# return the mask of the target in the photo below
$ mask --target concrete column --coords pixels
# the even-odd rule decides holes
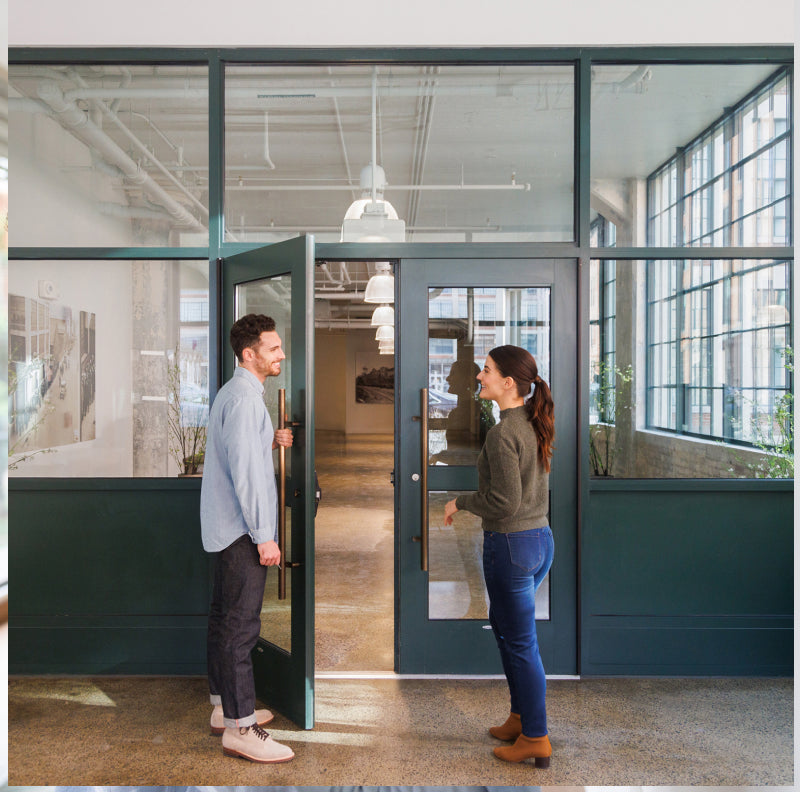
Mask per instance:
[[[169,455],[169,440],[167,420],[168,398],[167,367],[178,341],[179,331],[179,262],[151,261],[133,261],[132,266],[132,357],[131,364],[133,388],[133,424],[132,429],[133,477],[171,476],[178,472],[176,464]]]

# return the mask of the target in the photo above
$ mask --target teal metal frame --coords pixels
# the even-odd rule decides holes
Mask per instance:
[[[210,347],[210,388],[213,396],[222,380],[222,258],[260,245],[224,241],[224,81],[226,64],[432,64],[457,65],[494,63],[501,64],[573,63],[575,68],[575,126],[574,159],[575,209],[573,242],[540,244],[408,244],[390,245],[318,244],[317,255],[321,258],[353,259],[454,258],[561,258],[579,262],[578,316],[588,318],[590,259],[626,259],[793,258],[793,247],[769,248],[592,248],[589,243],[590,192],[591,74],[592,65],[653,63],[690,64],[749,63],[794,64],[792,46],[712,46],[708,47],[588,47],[451,49],[447,48],[191,48],[9,48],[9,64],[122,64],[143,63],[208,65],[209,84],[209,146],[210,214],[208,247],[176,248],[96,248],[10,247],[9,260],[209,259],[210,265],[210,334],[218,342]],[[34,547],[37,540],[26,525],[47,519],[48,512],[37,506],[44,492],[66,499],[69,488],[89,499],[92,487],[122,494],[132,488],[163,489],[161,481],[28,479],[9,479],[11,524],[16,535],[10,563],[16,579],[42,579]],[[579,321],[578,369],[575,380],[578,393],[578,504],[579,522],[578,563],[581,570],[591,568],[582,534],[591,525],[590,496],[601,491],[589,477],[589,416],[588,323]],[[749,494],[775,491],[784,501],[793,483],[776,484],[735,481],[725,484],[730,491]],[[18,610],[12,609],[10,663],[12,672],[21,673],[32,669],[18,652],[22,624],[17,619]],[[53,648],[45,670],[75,670],[74,655]],[[587,613],[581,609],[578,636],[582,673],[591,673],[585,654]],[[685,492],[696,489],[714,491],[715,482],[682,480],[663,485]],[[42,628],[58,610],[57,602],[38,599]],[[791,531],[787,537],[775,538],[774,554],[793,553]],[[636,492],[636,482],[614,482],[613,492]],[[87,560],[85,569],[75,570],[75,581],[95,573],[94,565]],[[579,574],[577,598],[583,603],[585,586]],[[634,668],[617,668],[612,673],[638,673]],[[59,593],[51,578],[46,590]],[[133,666],[127,672],[148,669],[148,665]],[[75,512],[87,517],[82,506]],[[167,649],[178,657],[179,649]]]

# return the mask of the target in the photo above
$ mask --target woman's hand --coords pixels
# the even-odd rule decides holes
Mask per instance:
[[[445,504],[445,508],[444,525],[448,526],[453,524],[453,515],[459,510],[456,506],[456,501],[457,500],[453,499]]]

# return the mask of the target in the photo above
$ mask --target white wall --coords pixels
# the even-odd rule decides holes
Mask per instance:
[[[358,371],[359,362],[378,353],[374,330],[352,329],[348,330],[318,330],[315,337],[315,429],[333,431],[349,434],[390,434],[394,432],[394,405],[358,404],[355,399],[355,381]],[[373,357],[377,365],[392,366],[394,361],[391,356]]]
[[[345,398],[347,370],[346,366],[347,354],[347,336],[345,331],[332,331],[318,330],[315,335],[315,428],[319,430],[346,432],[346,415]]]
[[[661,44],[792,44],[794,0],[762,0],[757,5],[737,4],[727,0],[673,0],[669,3],[623,0],[499,0],[489,4],[482,0],[406,0],[402,3],[340,3],[329,0],[298,0],[289,4],[259,0],[231,0],[219,8],[199,6],[195,0],[140,0],[121,17],[109,13],[108,0],[15,0],[9,11],[9,41],[12,46],[326,46],[525,46],[529,45],[566,46]]]

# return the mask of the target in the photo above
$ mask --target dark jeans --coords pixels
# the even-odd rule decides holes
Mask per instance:
[[[485,579],[490,602],[489,618],[499,649],[510,692],[512,711],[521,715],[523,735],[530,737],[538,737],[548,734],[545,703],[546,681],[537,640],[535,618],[535,592],[552,565],[554,546],[551,528],[544,528],[510,533],[484,532],[483,562]]]
[[[208,674],[211,695],[221,697],[226,726],[245,726],[255,724],[255,689],[251,653],[256,644],[261,628],[261,613],[267,569],[260,564],[257,547],[246,534],[217,554],[212,599],[209,612],[208,631]]]

